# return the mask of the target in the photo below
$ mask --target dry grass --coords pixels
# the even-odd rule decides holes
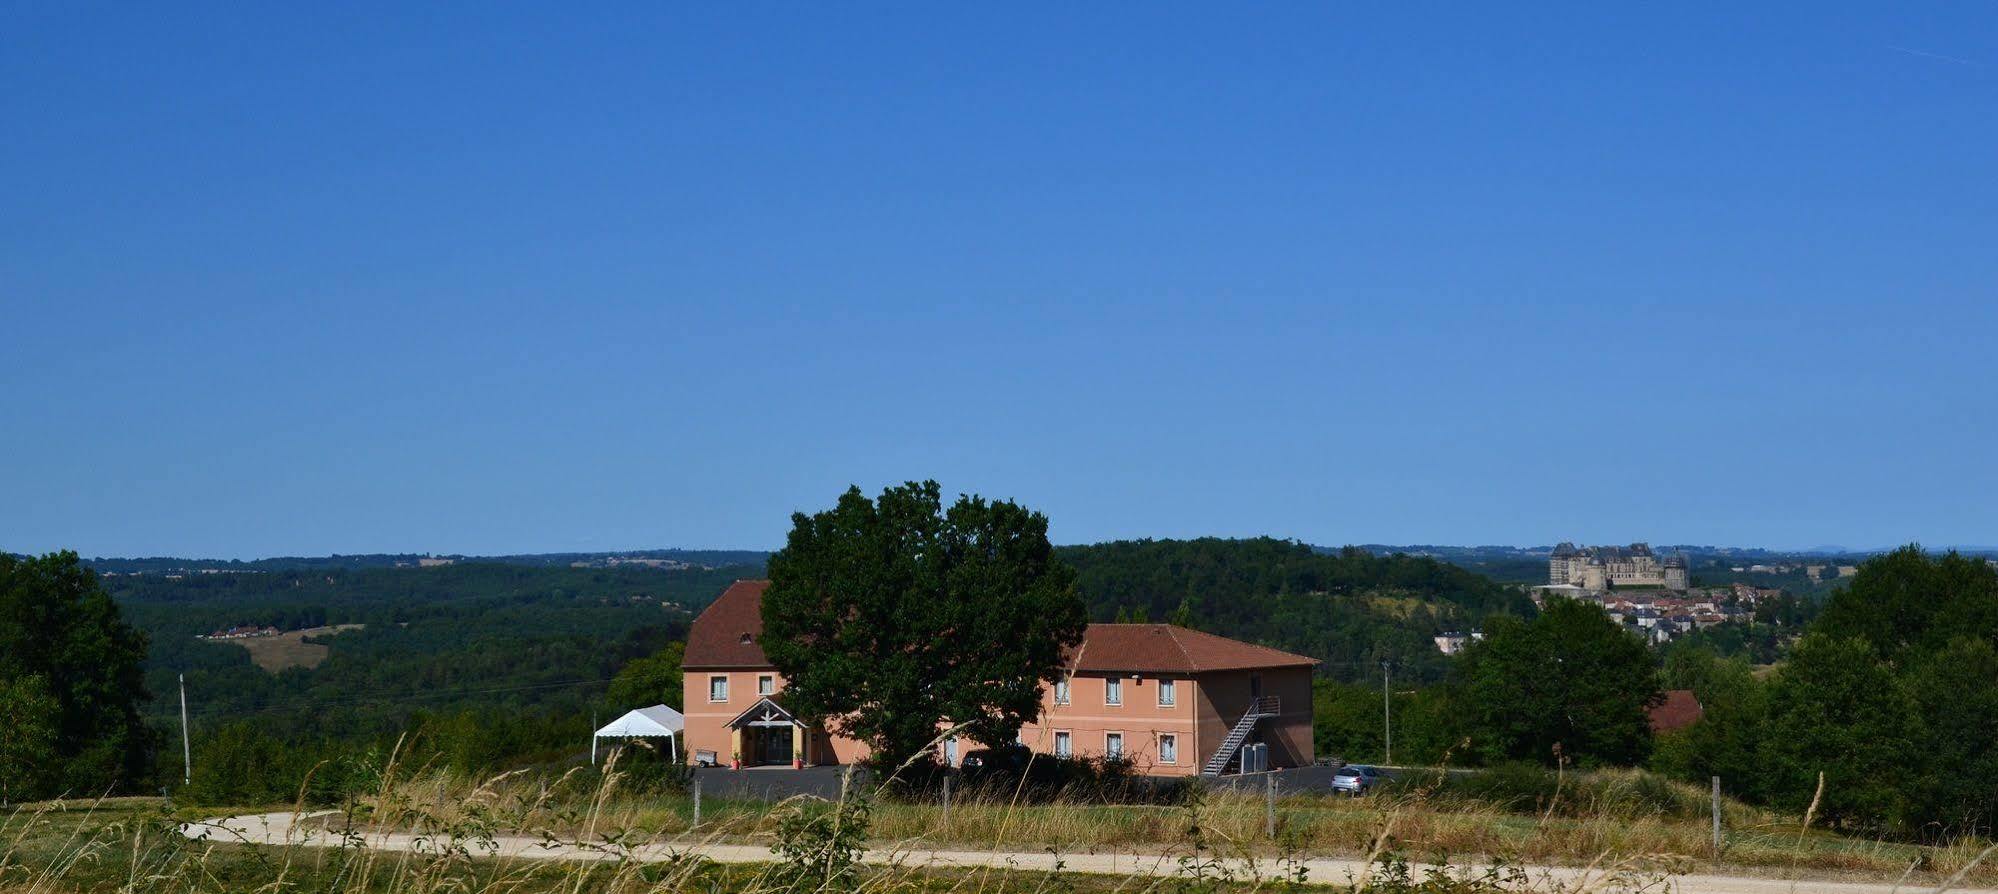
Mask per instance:
[[[1989,843],[1971,838],[1934,849],[1901,842],[1847,837],[1807,827],[1798,820],[1732,801],[1725,802],[1722,859],[1714,860],[1707,792],[1633,770],[1572,774],[1562,801],[1505,807],[1463,796],[1419,788],[1363,799],[1316,793],[1292,793],[1278,799],[1278,837],[1268,838],[1263,796],[1216,790],[1200,798],[1197,823],[1216,848],[1269,860],[1284,855],[1360,857],[1384,846],[1425,860],[1458,864],[1505,862],[1578,867],[1615,861],[1745,875],[1895,878],[1918,866],[1917,877],[1932,885],[1958,870],[1977,882],[1998,882],[1998,867],[1973,863]],[[1021,851],[1167,853],[1184,844],[1195,817],[1188,807],[1077,803],[1015,804],[1002,794],[959,798],[947,812],[935,803],[878,803],[872,812],[873,839],[912,846]],[[432,816],[505,815],[510,828],[532,829],[559,836],[575,834],[575,799],[585,781],[510,777],[486,788],[483,799],[466,799],[465,784],[444,774],[425,774],[404,790]],[[691,800],[682,794],[615,795],[597,805],[593,823],[644,837],[704,836],[715,841],[764,843],[774,839],[778,815],[768,803],[704,799],[701,826],[693,828]],[[1659,786],[1669,786],[1672,803],[1658,805]],[[1627,790],[1641,787],[1649,797],[1635,798]]]
[[[883,802],[864,793],[845,806],[800,798],[776,804],[707,801],[698,829],[684,797],[620,791],[621,775],[514,773],[472,784],[435,771],[409,773],[391,763],[377,788],[324,825],[351,833],[369,828],[428,833],[429,851],[413,854],[364,848],[187,841],[175,825],[195,812],[170,813],[157,802],[34,805],[0,817],[0,894],[111,890],[148,894],[250,891],[396,892],[404,894],[548,894],[556,892],[645,892],[1071,894],[1160,894],[1303,889],[1313,882],[1287,870],[1302,856],[1356,856],[1379,868],[1356,887],[1380,894],[1652,891],[1654,866],[1710,869],[1706,823],[1663,809],[1634,809],[1614,796],[1621,778],[1587,780],[1571,788],[1596,802],[1536,805],[1516,813],[1435,791],[1414,790],[1359,801],[1297,793],[1280,800],[1277,840],[1266,837],[1261,797],[1215,792],[1189,805],[1158,807],[1009,803],[1000,797],[937,805]],[[1839,838],[1732,804],[1726,868],[1850,871],[1950,885],[1995,877],[1980,861],[1992,848],[1980,841],[1933,849]],[[1116,850],[1162,854],[1179,867],[1168,877],[1079,876],[1071,873],[968,869],[947,872],[852,863],[862,845],[901,851],[943,845],[1015,852]],[[1405,870],[1404,858],[1447,865],[1564,863],[1604,870],[1587,883],[1559,883],[1504,868],[1440,880]],[[480,856],[479,842],[521,832],[591,854],[593,861]],[[689,846],[745,842],[783,850],[770,864],[723,866],[683,854]]]
[[[732,814],[663,845],[658,836],[633,834],[623,823],[650,809],[641,798],[618,794],[616,774],[594,787],[579,786],[580,772],[542,780],[515,774],[467,786],[435,773],[409,783],[392,764],[377,789],[345,815],[385,828],[431,831],[423,852],[186,840],[163,804],[44,804],[0,818],[0,894],[112,890],[142,894],[254,891],[393,892],[397,894],[554,894],[558,892],[745,892],[749,894],[917,894],[1187,894],[1320,888],[1282,859],[1243,863],[1244,852],[1221,837],[1164,825],[1178,870],[1167,876],[1089,876],[1063,872],[973,868],[943,871],[855,863],[861,844],[893,833],[869,825],[872,798],[866,792],[838,805],[803,798]],[[1495,894],[1502,891],[1580,894],[1626,890],[1623,874],[1569,887],[1518,873],[1410,872],[1388,852],[1388,836],[1377,834],[1372,852],[1383,868],[1359,886],[1381,894]],[[479,856],[479,843],[504,830],[532,829],[535,818],[558,822],[573,831],[565,838],[546,829],[548,842],[589,851],[589,861]],[[671,848],[716,843],[739,834],[772,836],[772,862],[725,867]],[[1005,846],[1007,820],[992,804],[966,816],[969,823],[998,824],[989,846]],[[890,805],[879,814],[905,823],[922,816],[920,807]]]

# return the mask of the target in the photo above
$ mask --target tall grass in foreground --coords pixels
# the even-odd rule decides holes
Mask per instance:
[[[1407,777],[1402,787],[1366,798],[1279,790],[1276,838],[1267,837],[1264,798],[1259,792],[1208,791],[1197,807],[1200,829],[1210,844],[1235,856],[1272,860],[1289,854],[1364,857],[1384,824],[1392,827],[1388,848],[1432,861],[1585,866],[1605,861],[1637,863],[1668,870],[1762,874],[1869,874],[1890,879],[1912,867],[1925,878],[1939,879],[1961,870],[1986,883],[1998,879],[1998,871],[1975,860],[1988,842],[1968,838],[1942,847],[1844,836],[1800,825],[1799,819],[1724,800],[1724,850],[1714,859],[1707,790],[1632,769],[1568,773],[1558,790],[1539,768],[1502,768],[1470,777]],[[881,799],[872,806],[869,832],[877,845],[1070,853],[1164,853],[1187,846],[1190,809],[1185,805],[1100,804],[1086,796],[1056,796],[1027,804],[1011,786],[957,790],[947,812],[936,799]],[[424,773],[402,788],[443,829],[469,819],[547,834],[566,838],[587,831],[576,823],[583,793],[596,791],[598,783],[586,773],[557,777],[514,776],[486,783],[479,798],[466,797],[472,784],[443,773]],[[701,827],[693,828],[691,802],[682,792],[620,792],[596,805],[596,829],[615,829],[637,838],[767,843],[778,838],[780,813],[759,801],[704,800]]]
[[[1570,894],[1660,889],[1663,867],[1684,865],[1686,852],[1663,849],[1682,831],[1646,830],[1635,812],[1553,804],[1534,817],[1431,789],[1358,802],[1298,795],[1283,798],[1275,841],[1265,835],[1261,798],[1210,791],[1171,807],[1110,807],[1077,803],[1027,804],[1001,790],[974,792],[951,809],[883,800],[878,789],[856,785],[839,801],[797,797],[778,804],[708,803],[698,827],[682,798],[627,791],[615,755],[604,772],[513,773],[473,782],[387,760],[370,790],[307,824],[329,847],[306,846],[297,827],[275,845],[251,840],[191,841],[181,832],[187,811],[104,803],[34,806],[0,818],[0,894],[82,891],[166,892],[392,892],[396,894],[553,894],[557,892],[636,892],[1075,894],[1094,892],[1192,894],[1329,887],[1387,894],[1494,894],[1502,891]],[[1089,876],[1069,872],[1058,857],[1049,869],[963,868],[931,871],[918,865],[921,850],[943,845],[1066,855],[1119,847],[1156,854],[1170,870],[1163,876]],[[1303,858],[1325,852],[1360,856],[1370,868],[1359,878],[1311,878]],[[1560,841],[1543,849],[1592,871],[1559,879],[1529,874],[1520,866],[1540,859],[1520,842]],[[698,855],[703,847],[746,841],[768,852],[768,862],[724,866]],[[413,834],[412,851],[370,847],[388,832]],[[1450,865],[1452,854],[1477,854],[1477,868]],[[537,845],[526,852],[501,846],[525,836]],[[565,860],[536,859],[535,850],[562,851]],[[1479,839],[1480,825],[1514,830]],[[1794,842],[1801,833],[1793,822],[1784,832]],[[1967,852],[1956,869],[1976,866]]]

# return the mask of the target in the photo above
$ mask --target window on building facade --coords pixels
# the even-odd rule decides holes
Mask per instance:
[[[774,675],[760,675],[758,678],[758,694],[761,696],[769,696],[774,694]]]
[[[1070,685],[1068,679],[1058,679],[1055,684],[1055,693],[1054,700],[1056,705],[1067,705],[1070,701]]]
[[[1054,736],[1054,752],[1057,757],[1072,757],[1072,742],[1071,733],[1064,731],[1055,731]]]
[[[728,677],[724,675],[710,676],[709,702],[727,702],[729,697],[728,686]]]
[[[1105,680],[1105,705],[1122,705],[1122,678],[1112,677]]]
[[[1124,754],[1124,738],[1122,732],[1108,732],[1105,737],[1105,753],[1107,757],[1114,759],[1121,758]]]
[[[1176,705],[1176,681],[1168,679],[1158,680],[1157,695],[1157,704],[1162,707],[1168,707]]]
[[[1159,736],[1159,761],[1164,764],[1177,764],[1177,734],[1166,733]]]

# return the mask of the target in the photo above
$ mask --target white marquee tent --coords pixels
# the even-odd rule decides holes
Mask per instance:
[[[604,738],[624,739],[668,737],[673,761],[678,762],[677,738],[684,730],[685,719],[682,713],[663,704],[630,711],[594,732],[591,753],[592,764],[596,761],[597,740]]]

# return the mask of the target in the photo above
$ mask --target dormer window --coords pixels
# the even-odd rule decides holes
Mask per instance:
[[[743,645],[748,645],[752,644],[752,635],[746,632],[740,635],[740,643]]]

